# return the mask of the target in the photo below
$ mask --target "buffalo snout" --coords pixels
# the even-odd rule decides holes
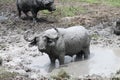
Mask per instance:
[[[44,51],[45,53],[45,49],[39,49],[39,51],[43,53]]]
[[[50,11],[51,12],[56,10],[56,8],[54,4],[50,4],[52,5],[47,6],[48,11]]]

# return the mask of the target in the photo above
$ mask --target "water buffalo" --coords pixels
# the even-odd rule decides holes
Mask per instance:
[[[120,21],[119,19],[116,23],[116,25],[114,29],[114,34],[119,35],[120,35]]]
[[[33,20],[36,21],[38,11],[41,10],[55,11],[55,7],[53,3],[54,3],[54,0],[17,0],[16,2],[17,8],[19,15],[20,18],[21,16],[21,10],[28,18],[28,14],[27,14],[30,10],[33,16]]]
[[[24,38],[25,40],[30,42],[31,45],[36,45],[38,46],[38,50],[41,52],[43,52],[47,53],[50,58],[51,62],[51,63],[55,63],[55,60],[58,59],[60,63],[60,65],[64,64],[64,56],[67,55],[72,56],[76,54],[76,55],[81,57],[82,54],[84,54],[84,58],[87,59],[89,57],[90,53],[90,48],[89,50],[90,44],[90,36],[88,30],[87,31],[84,27],[80,26],[72,26],[74,27],[64,28],[57,28],[49,29],[43,32],[42,32],[38,35],[34,35],[30,38],[29,36],[28,38],[29,31],[25,33]]]

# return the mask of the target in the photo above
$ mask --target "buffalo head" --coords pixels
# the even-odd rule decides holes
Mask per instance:
[[[60,36],[59,33],[58,29],[54,28],[55,33],[54,34],[50,33],[42,32],[40,35],[36,36],[38,35],[33,35],[30,39],[28,35],[30,32],[28,31],[25,33],[24,38],[26,41],[30,42],[30,46],[38,46],[39,51],[44,52],[48,49],[48,48],[53,47],[56,45],[56,42]]]
[[[54,0],[42,0],[42,3],[45,8],[49,11],[55,11],[56,9],[54,4]]]

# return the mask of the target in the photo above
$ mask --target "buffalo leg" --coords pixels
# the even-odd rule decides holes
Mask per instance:
[[[31,10],[33,17],[33,22],[36,22],[37,20],[37,11],[33,10]]]
[[[84,53],[85,52],[81,51],[77,54],[77,57],[82,58],[82,57]]]
[[[18,13],[19,18],[21,18],[21,10],[18,8],[17,7]]]
[[[51,63],[52,64],[56,65],[55,64],[55,57],[50,55],[49,56]]]
[[[85,52],[81,51],[80,52],[76,54],[76,60],[81,60],[84,53]]]
[[[23,11],[27,18],[30,16],[26,13],[29,13],[27,11]]]
[[[64,63],[64,55],[60,55],[59,58],[60,65],[63,65]],[[61,52],[61,54],[62,54],[62,53]]]
[[[84,49],[84,59],[88,59],[90,54],[90,50],[88,46],[87,48]]]

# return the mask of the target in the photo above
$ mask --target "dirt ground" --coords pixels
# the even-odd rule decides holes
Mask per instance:
[[[117,19],[120,19],[120,7],[114,7],[101,4],[92,4],[86,3],[78,4],[81,6],[87,9],[87,13],[83,14],[80,14],[73,17],[68,17],[60,18],[58,21],[56,18],[52,17],[52,18],[40,15],[40,13],[39,12],[38,19],[39,17],[39,22],[35,23],[34,24],[32,20],[23,20],[18,18],[16,7],[15,3],[9,3],[7,4],[0,4],[0,16],[3,16],[3,20],[1,17],[0,20],[0,55],[3,59],[3,64],[2,66],[11,71],[19,72],[21,74],[30,78],[39,78],[43,77],[40,75],[42,75],[41,71],[36,70],[32,69],[33,70],[29,69],[28,65],[31,64],[31,60],[37,57],[41,56],[41,53],[37,51],[37,48],[30,48],[29,49],[28,44],[23,38],[24,32],[27,30],[31,30],[37,32],[35,33],[39,33],[47,29],[54,27],[65,27],[63,28],[69,27],[75,25],[82,25],[86,27],[90,32],[92,37],[91,44],[92,45],[94,45],[102,47],[110,47],[119,48],[120,46],[120,38],[114,34],[113,33],[113,29],[115,26],[115,21],[116,23]],[[97,80],[102,80],[100,76],[98,76],[99,79]],[[58,2],[57,2],[54,4],[62,4]],[[19,80],[23,80],[25,79],[21,79]],[[94,78],[93,76],[90,77]]]

